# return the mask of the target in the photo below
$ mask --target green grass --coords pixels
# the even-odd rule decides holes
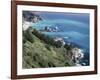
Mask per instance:
[[[29,28],[28,31],[24,31],[23,34],[23,38],[24,36],[23,41],[24,41],[23,44],[23,60],[22,67],[25,68],[40,68],[55,67],[61,67],[70,66],[74,66],[74,64],[71,60],[69,56],[67,54],[67,49],[63,48],[65,47],[60,47],[58,48],[52,45],[48,44],[41,40],[39,38],[32,34],[32,33]]]

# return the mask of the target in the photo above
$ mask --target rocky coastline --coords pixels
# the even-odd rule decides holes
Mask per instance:
[[[85,58],[84,57],[84,51],[78,47],[76,46],[72,46],[72,44],[70,42],[66,43],[63,38],[59,37],[56,37],[52,39],[56,42],[60,42],[62,44],[61,48],[63,46],[65,49],[67,45],[67,53],[66,54],[70,57],[70,61],[74,62],[74,65],[77,66],[85,66],[85,64],[81,65],[83,64],[80,64],[81,59]],[[37,23],[41,20],[43,19],[39,16],[32,13],[26,13],[28,12],[24,13],[23,20],[23,31],[27,31],[31,25],[31,23]],[[42,31],[53,32],[58,32],[59,30],[60,29],[56,26],[54,27],[50,26],[46,26]],[[28,17],[25,16],[28,15]]]

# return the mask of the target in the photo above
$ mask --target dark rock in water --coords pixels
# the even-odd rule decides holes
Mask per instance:
[[[56,27],[49,26],[46,26],[44,29],[45,31],[50,32],[56,32],[60,29],[56,26]]]

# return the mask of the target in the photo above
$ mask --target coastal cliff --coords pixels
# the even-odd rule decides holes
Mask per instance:
[[[66,52],[68,51],[63,47],[57,47],[53,45],[49,44],[48,44],[44,41],[32,33],[30,29],[27,29],[27,30],[23,32],[24,37],[23,40],[23,68],[39,68],[44,67],[42,68],[49,67],[60,67],[69,66],[73,66],[75,65],[73,61],[72,62],[71,57],[68,56]]]
[[[22,67],[25,68],[41,68],[54,67],[58,67],[75,66],[81,66],[80,62],[79,64],[80,58],[81,60],[84,56],[84,55],[81,49],[80,49],[76,46],[72,46],[71,43],[65,43],[65,41],[61,38],[54,38],[50,36],[48,36],[44,34],[40,31],[31,27],[31,23],[37,23],[41,20],[43,19],[38,15],[35,14],[31,12],[24,11],[23,16],[23,60],[22,60],[23,62]],[[49,30],[48,27],[45,27],[45,30],[52,32],[52,31],[56,31],[59,29],[55,28],[57,29],[51,28],[49,26]]]
[[[37,15],[30,11],[23,11],[23,20],[22,24],[23,26],[23,30],[27,30],[31,25],[32,23],[36,23],[42,20],[44,20],[38,15]]]
[[[77,64],[79,64],[79,60],[83,57],[83,55],[80,49],[73,47],[70,45],[61,46],[59,43],[55,44],[57,43],[53,41],[54,39],[44,35],[45,34],[42,34],[37,31],[39,33],[38,36],[35,34],[34,29],[30,28],[32,27],[29,28],[25,31],[23,31],[23,68],[36,68],[41,67],[39,68],[44,67],[42,68],[49,67],[57,67],[72,66],[82,66]],[[51,39],[51,43],[50,41]]]

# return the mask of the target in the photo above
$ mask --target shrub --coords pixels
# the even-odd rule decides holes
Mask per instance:
[[[45,45],[46,48],[50,51],[51,51],[50,45]]]
[[[25,42],[27,40],[31,42],[32,44],[34,42],[34,38],[30,28],[25,31],[23,31],[23,35],[24,39],[23,37],[23,42]]]

